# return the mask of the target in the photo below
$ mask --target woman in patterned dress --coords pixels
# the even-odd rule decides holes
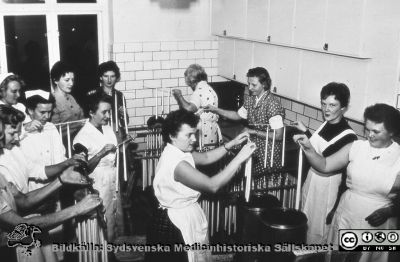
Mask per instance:
[[[207,75],[203,67],[197,64],[191,64],[186,70],[184,74],[186,84],[192,88],[193,92],[190,98],[190,101],[186,101],[182,95],[181,90],[177,89],[173,89],[172,92],[180,107],[190,112],[194,112],[200,116],[200,120],[198,128],[200,133],[200,137],[199,142],[202,149],[214,149],[216,144],[222,141],[222,137],[220,129],[217,122],[219,117],[218,115],[211,112],[204,112],[201,108],[207,105],[218,107],[218,98],[216,92],[207,84]],[[205,148],[202,148],[204,144]]]
[[[205,106],[205,110],[215,113],[229,119],[239,121],[247,118],[249,126],[245,130],[251,135],[250,139],[255,142],[257,148],[253,156],[252,174],[257,177],[265,175],[281,167],[281,152],[282,148],[281,141],[283,134],[283,126],[284,110],[280,102],[270,91],[271,85],[271,79],[267,70],[261,67],[257,67],[249,70],[247,74],[250,96],[246,97],[243,106],[237,111],[224,110],[212,105]],[[268,133],[269,142],[266,167],[264,167],[265,149],[265,144],[267,132],[267,125],[271,125],[271,123],[278,123],[272,125],[280,127],[275,129],[275,145],[273,149],[273,160],[271,164],[272,145],[273,133],[272,128]]]

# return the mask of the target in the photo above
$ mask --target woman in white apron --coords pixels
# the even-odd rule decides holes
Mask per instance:
[[[333,218],[332,226],[328,234],[328,242],[337,247],[338,243],[338,229],[396,229],[396,220],[392,200],[393,193],[400,193],[400,145],[393,141],[393,137],[400,135],[400,114],[394,107],[384,104],[376,104],[367,108],[364,113],[365,127],[368,141],[356,141],[345,146],[336,153],[328,157],[320,156],[310,143],[305,135],[295,135],[294,140],[300,144],[304,151],[306,156],[313,168],[328,176],[334,175],[333,171],[347,167],[347,177],[346,184],[348,188],[341,197],[337,210]],[[359,262],[388,262],[388,252],[362,252]]]
[[[348,88],[345,84],[332,82],[323,87],[320,94],[321,102],[321,110],[325,121],[314,133],[309,140],[319,155],[327,157],[337,152],[344,146],[356,140],[357,137],[343,116],[347,109],[350,97],[350,92]],[[308,219],[307,244],[326,244],[328,231],[330,226],[326,222],[327,216],[333,208],[339,193],[339,189],[342,179],[342,174],[345,170],[336,171],[328,177],[312,168],[309,169],[303,188],[302,195],[302,210],[306,215]],[[293,123],[299,130],[304,132],[309,136],[311,135],[301,122]]]
[[[211,178],[196,169],[195,165],[206,165],[218,161],[233,147],[242,143],[247,140],[248,134],[244,133],[222,146],[210,151],[200,153],[194,151],[196,140],[195,136],[199,119],[195,114],[184,110],[179,110],[169,113],[163,125],[162,134],[166,146],[158,163],[153,184],[155,195],[159,202],[159,208],[149,225],[147,236],[147,244],[155,244],[170,245],[170,250],[174,252],[175,244],[183,243],[188,245],[209,243],[207,233],[208,223],[205,215],[197,201],[201,191],[214,193],[231,180],[240,166],[255,150],[255,146],[252,142],[245,145],[235,158],[220,172]],[[153,252],[146,253],[146,261],[209,261],[210,252],[206,250],[190,250],[187,254],[180,252],[157,253]]]
[[[88,149],[88,165],[89,171],[94,170],[90,173],[90,177],[94,180],[93,188],[97,190],[103,202],[107,226],[107,233],[108,241],[113,241],[115,236],[117,200],[116,183],[117,170],[115,166],[117,138],[111,126],[107,125],[110,119],[111,102],[111,98],[98,93],[96,93],[90,97],[89,111],[90,119],[77,134],[73,142],[74,145],[79,143]]]

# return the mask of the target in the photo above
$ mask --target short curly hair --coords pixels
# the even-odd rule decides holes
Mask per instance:
[[[327,98],[327,97],[332,95],[336,97],[334,98],[340,102],[340,104],[341,108],[346,107],[348,106],[350,98],[350,91],[348,87],[344,83],[330,82],[321,89],[320,95],[320,99],[322,100]]]
[[[14,127],[21,123],[25,120],[25,114],[11,106],[5,105],[0,105],[0,122],[1,122],[5,125],[10,125]]]
[[[369,120],[376,123],[383,123],[384,126],[386,130],[396,136],[400,135],[400,113],[398,110],[391,106],[383,103],[378,103],[373,105],[366,108],[364,112],[364,119],[365,121]]]
[[[100,64],[98,67],[97,71],[98,77],[99,79],[105,72],[109,71],[113,71],[114,72],[117,79],[118,80],[119,80],[121,75],[120,74],[120,70],[116,63],[113,61],[111,60]]]
[[[259,81],[263,86],[264,84],[264,90],[270,90],[272,81],[270,76],[268,72],[265,68],[261,67],[257,67],[249,69],[246,76],[249,77],[257,77]]]
[[[161,135],[162,133],[163,140],[166,144],[171,142],[171,136],[174,137],[177,135],[181,128],[183,124],[186,124],[193,128],[196,128],[199,121],[199,116],[194,114],[193,112],[189,112],[185,110],[181,109],[177,110],[169,113],[163,123],[162,128]]]
[[[26,98],[25,104],[27,109],[35,110],[37,108],[38,104],[52,104],[53,108],[55,104],[55,97],[51,94],[50,94],[48,99],[46,99],[39,95],[35,95],[28,98]]]
[[[75,75],[75,70],[72,65],[62,61],[57,61],[52,67],[50,72],[51,82],[54,88],[55,86],[56,88],[56,84],[55,82],[60,80],[60,78],[64,76],[68,73],[74,73]]]
[[[95,113],[98,109],[101,102],[107,103],[111,105],[112,105],[112,98],[109,96],[101,92],[94,92],[87,96],[87,100],[89,101],[86,108],[87,110],[86,114],[90,116],[90,113]]]
[[[192,87],[192,86],[196,86],[200,81],[206,81],[209,79],[208,78],[207,74],[202,66],[198,64],[192,64],[185,70],[184,75],[186,80],[187,78],[187,84]]]

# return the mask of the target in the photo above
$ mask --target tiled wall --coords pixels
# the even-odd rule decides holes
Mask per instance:
[[[210,82],[220,81],[225,80],[217,75],[217,58],[218,42],[214,40],[191,40],[189,41],[133,42],[134,43],[115,43],[112,48],[112,56],[114,61],[116,61],[121,70],[121,80],[117,85],[117,89],[123,91],[127,101],[128,113],[130,117],[130,123],[137,126],[144,125],[149,117],[156,114],[156,107],[155,96],[157,87],[158,93],[158,114],[162,114],[161,101],[162,94],[161,89],[165,90],[164,103],[164,112],[169,112],[167,95],[170,89],[177,88],[181,89],[183,95],[187,97],[191,94],[192,90],[186,86],[184,79],[184,71],[190,64],[197,63],[204,67],[209,77]],[[177,108],[175,99],[170,98],[172,111]]]

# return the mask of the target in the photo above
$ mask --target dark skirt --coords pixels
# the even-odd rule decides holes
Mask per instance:
[[[155,245],[159,244],[164,246],[166,245],[170,246],[171,252],[145,252],[145,262],[171,261],[182,262],[187,262],[188,260],[187,252],[182,251],[180,252],[174,252],[174,245],[179,244],[185,244],[180,230],[173,224],[169,218],[167,213],[167,209],[163,209],[159,208],[154,215],[151,220],[148,226],[147,231],[147,244],[151,245]]]

